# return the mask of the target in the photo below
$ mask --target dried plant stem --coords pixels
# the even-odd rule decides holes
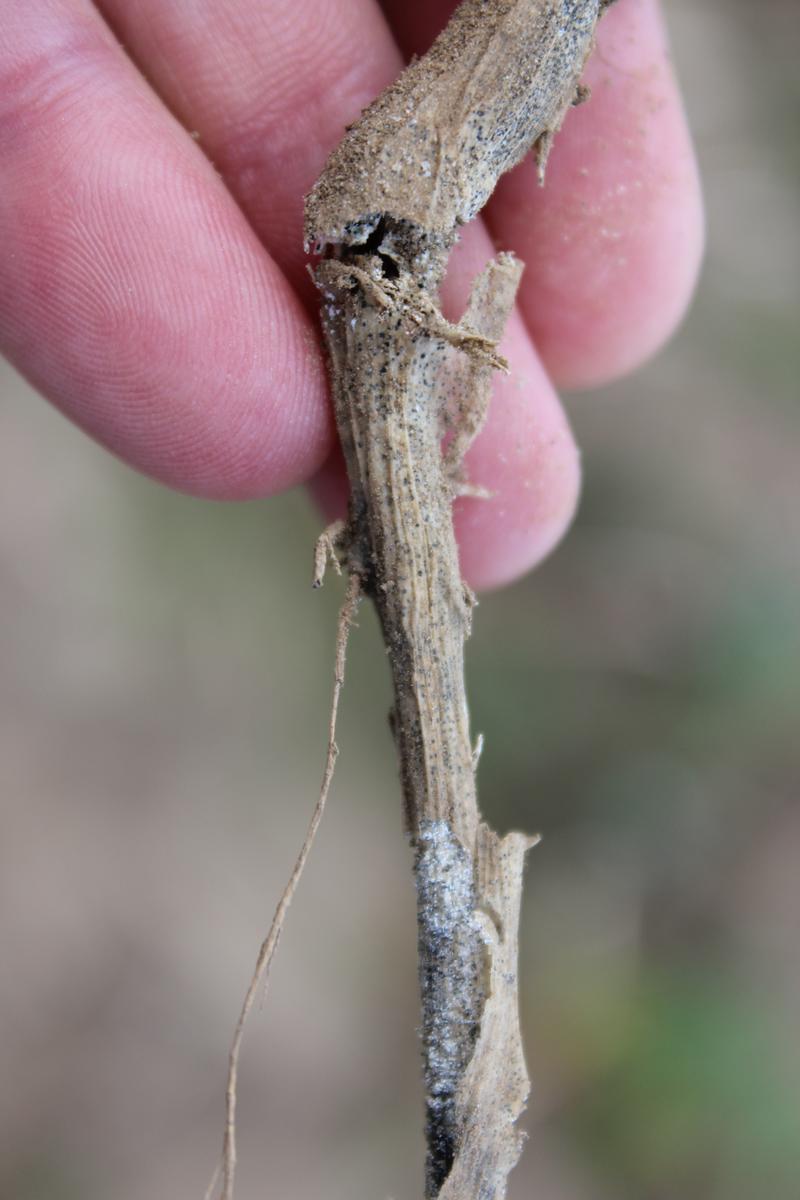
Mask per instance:
[[[524,853],[531,841],[518,833],[499,839],[479,818],[463,670],[463,647],[470,630],[473,597],[461,580],[452,522],[452,500],[465,487],[461,459],[485,415],[493,369],[505,367],[496,347],[514,298],[521,268],[511,255],[500,255],[476,281],[467,311],[457,326],[445,320],[438,308],[438,289],[459,226],[479,212],[501,175],[535,147],[542,177],[549,146],[568,106],[586,98],[578,83],[604,0],[464,0],[430,51],[369,107],[333,154],[306,204],[306,238],[323,257],[316,270],[337,424],[352,489],[348,520],[335,539],[346,568],[377,606],[396,693],[392,719],[415,862],[428,1150],[425,1195],[443,1200],[501,1200],[522,1143],[515,1122],[525,1106],[529,1086],[520,1039],[516,978],[517,935]],[[453,435],[444,454],[441,440],[448,427]]]
[[[354,622],[361,596],[359,576],[351,575],[338,621],[333,688],[326,759],[319,797],[313,812],[303,844],[289,879],[275,911],[269,931],[260,948],[253,973],[236,1026],[230,1050],[226,1094],[226,1120],[221,1164],[222,1186],[219,1200],[233,1200],[237,1159],[236,1136],[236,1114],[239,1058],[246,1023],[262,984],[266,986],[271,966],[281,935],[288,910],[304,869],[323,815],[334,773],[338,750],[335,738],[340,695],[344,683],[347,645],[351,628]],[[322,582],[326,549],[323,536],[320,541],[316,558],[314,583],[318,586]],[[217,1170],[206,1194],[206,1200],[211,1200],[221,1171]]]

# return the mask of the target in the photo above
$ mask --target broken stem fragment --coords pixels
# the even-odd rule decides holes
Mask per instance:
[[[306,240],[326,255],[316,268],[337,425],[352,488],[348,520],[336,539],[345,567],[377,607],[392,672],[395,697],[391,720],[399,757],[407,824],[415,854],[428,1149],[425,1195],[443,1200],[501,1200],[522,1142],[515,1125],[529,1092],[517,1017],[516,950],[524,851],[532,842],[517,833],[500,840],[479,818],[463,671],[463,647],[471,625],[472,596],[462,583],[452,523],[452,497],[465,487],[461,461],[486,412],[493,368],[506,366],[496,350],[515,294],[521,268],[512,255],[502,255],[477,279],[468,310],[459,325],[444,320],[436,296],[458,228],[481,210],[501,175],[535,147],[542,174],[549,147],[567,108],[582,97],[578,83],[604,0],[464,0],[430,51],[369,107],[334,152],[306,204]],[[453,434],[444,453],[441,438],[449,425]]]

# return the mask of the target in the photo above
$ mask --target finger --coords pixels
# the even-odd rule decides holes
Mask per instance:
[[[573,517],[580,488],[579,456],[564,411],[542,366],[519,314],[513,313],[500,348],[510,365],[509,375],[496,375],[487,424],[466,456],[467,479],[490,492],[487,499],[460,499],[455,504],[455,524],[464,576],[476,590],[507,584],[541,561],[559,541]],[[454,318],[464,309],[470,286],[493,252],[491,241],[480,221],[467,226],[452,259],[443,291],[447,314]],[[341,457],[337,455],[315,481],[314,492],[331,518],[345,514],[347,491]]]
[[[331,433],[322,369],[312,326],[285,280],[261,247],[205,159],[139,79],[89,5],[78,0],[31,0],[25,5],[3,3],[0,44],[0,346],[33,383],[93,435],[135,466],[177,487],[210,496],[252,496],[285,487],[315,471],[330,447]]]
[[[167,5],[161,0],[98,0],[98,6],[161,96],[188,129],[194,131],[259,236],[297,288],[310,297],[303,243],[303,199],[324,167],[328,155],[344,134],[345,127],[401,71],[402,59],[374,0],[269,0],[171,0]]]
[[[677,84],[671,67],[661,14],[656,0],[618,0],[598,24],[597,44],[584,76],[593,91],[589,102],[569,112],[548,161],[545,188],[538,187],[535,163],[530,158],[502,181],[485,214],[497,243],[516,251],[527,265],[520,291],[520,308],[543,359],[558,385],[568,387],[593,386],[622,375],[640,364],[670,336],[686,309],[694,287],[702,251],[703,217],[697,170]],[[394,0],[383,3],[407,53],[424,48],[453,5],[441,2],[418,8]]]

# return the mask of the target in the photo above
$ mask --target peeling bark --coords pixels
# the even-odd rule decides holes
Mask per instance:
[[[430,51],[369,107],[334,152],[306,204],[306,241],[323,257],[316,268],[337,425],[352,487],[348,521],[321,542],[322,563],[331,547],[376,606],[388,653],[395,695],[391,721],[399,758],[407,825],[415,854],[428,1152],[425,1195],[446,1200],[501,1200],[523,1139],[515,1124],[525,1105],[529,1086],[519,1032],[516,963],[524,852],[532,841],[517,833],[499,839],[479,818],[462,660],[474,599],[461,579],[452,522],[452,498],[466,487],[461,460],[485,415],[493,370],[506,367],[496,348],[515,295],[522,266],[510,255],[500,255],[476,281],[467,311],[457,326],[445,320],[438,307],[438,288],[459,227],[482,209],[501,174],[534,149],[543,176],[547,153],[568,106],[585,98],[578,85],[603,0],[464,0]]]

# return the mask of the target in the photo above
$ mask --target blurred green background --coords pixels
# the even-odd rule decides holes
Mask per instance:
[[[688,323],[659,361],[620,387],[569,402],[586,469],[584,502],[570,538],[535,576],[481,603],[468,662],[475,728],[487,735],[479,782],[485,812],[497,826],[542,830],[546,839],[531,857],[522,933],[523,1022],[534,1091],[525,1123],[531,1138],[509,1200],[794,1200],[800,1193],[800,620],[798,346],[797,8],[790,0],[671,2],[667,8],[707,189],[710,238],[706,270]],[[227,1045],[251,966],[314,804],[323,762],[338,582],[312,593],[308,565],[319,522],[304,494],[236,507],[189,500],[132,475],[52,413],[8,368],[0,368],[0,605],[0,947],[0,1197],[4,1200],[165,1200],[202,1196],[219,1150]],[[387,672],[373,617],[365,611],[353,643],[339,739],[342,752],[328,814],[283,939],[268,1001],[246,1036],[240,1106],[240,1196],[285,1200],[410,1200],[420,1194],[422,1152],[413,896],[389,731]]]

